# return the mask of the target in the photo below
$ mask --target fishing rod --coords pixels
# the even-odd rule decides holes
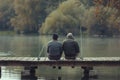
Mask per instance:
[[[80,59],[83,59],[82,48],[82,37],[83,39],[82,32],[82,27],[80,25]]]
[[[45,47],[43,44],[41,51],[40,49],[40,52],[38,56],[38,60],[40,60],[41,55]]]

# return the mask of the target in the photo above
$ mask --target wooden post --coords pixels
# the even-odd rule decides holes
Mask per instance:
[[[38,67],[36,66],[31,66],[30,69],[30,75],[35,75],[36,71],[34,70]]]
[[[37,77],[35,75],[36,71],[35,73],[35,69],[38,67],[36,66],[26,66],[25,65],[24,70],[21,74],[21,80],[37,80]]]
[[[83,71],[84,75],[84,77],[89,78],[89,74],[90,70],[93,70],[93,67],[89,67],[83,66],[80,68],[84,69],[84,73]]]
[[[56,80],[62,80],[61,77],[57,77],[59,78]]]
[[[1,77],[1,65],[0,67],[0,79]]]
[[[36,72],[35,69],[38,67],[36,66],[25,66],[24,69],[25,70],[29,71],[29,75],[30,75],[34,76]]]

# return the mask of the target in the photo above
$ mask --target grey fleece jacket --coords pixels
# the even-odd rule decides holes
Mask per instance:
[[[55,40],[53,40],[48,43],[47,52],[49,56],[61,56],[61,55],[63,51],[62,47],[62,43],[59,42]]]

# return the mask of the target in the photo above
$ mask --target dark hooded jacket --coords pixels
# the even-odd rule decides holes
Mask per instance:
[[[75,41],[73,36],[72,33],[70,33],[67,35],[67,39],[63,42],[63,49],[65,56],[66,59],[75,59],[80,51],[79,48],[79,46],[77,42]]]

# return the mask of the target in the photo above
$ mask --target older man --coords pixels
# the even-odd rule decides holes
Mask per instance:
[[[67,37],[65,41],[63,43],[63,49],[65,56],[66,59],[76,59],[77,56],[79,52],[80,52],[78,43],[75,41],[72,33],[68,33],[66,37]]]

